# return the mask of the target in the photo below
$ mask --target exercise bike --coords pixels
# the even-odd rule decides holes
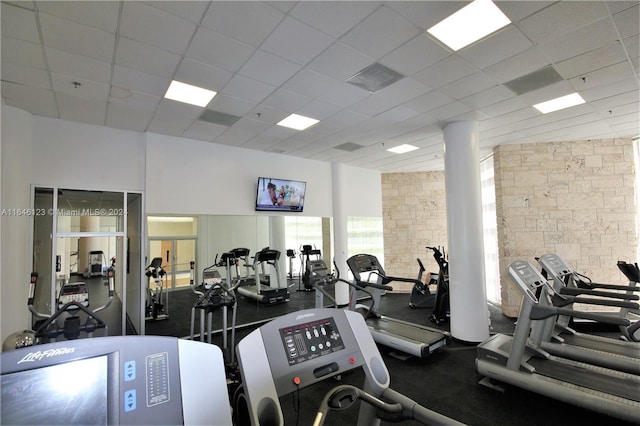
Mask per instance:
[[[429,286],[436,285],[439,275],[432,273],[428,273],[427,280],[423,281],[422,276],[426,269],[425,268],[420,258],[416,258],[419,268],[417,281],[414,285],[411,292],[409,305],[411,309],[420,308],[433,308],[435,303],[436,295],[437,294],[431,293]]]
[[[145,274],[149,280],[153,277],[153,287],[148,281],[147,290],[145,312],[145,319],[147,320],[151,319],[156,320],[169,318],[168,311],[168,296],[164,289],[164,277],[166,276],[166,272],[162,267],[162,257],[155,257],[146,269]]]

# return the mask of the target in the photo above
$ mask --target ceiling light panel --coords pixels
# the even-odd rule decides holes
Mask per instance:
[[[206,107],[217,93],[212,90],[210,90],[173,80],[169,86],[169,87],[164,95],[165,98],[184,103],[201,107]]]
[[[567,95],[544,102],[533,105],[537,110],[544,114],[556,111],[574,106],[585,103],[585,100],[577,93],[573,93],[568,95]]]
[[[455,51],[459,50],[481,39],[506,26],[511,22],[507,16],[490,0],[476,0],[471,3],[437,24],[426,31],[432,35]]]
[[[392,148],[387,149],[387,151],[398,154],[401,154],[413,151],[418,149],[418,147],[408,144],[403,144]]]
[[[296,114],[292,114],[276,124],[280,126],[291,128],[297,130],[304,130],[310,127],[319,122],[319,120],[303,116]]]

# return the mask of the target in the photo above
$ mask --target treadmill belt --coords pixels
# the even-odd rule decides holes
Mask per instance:
[[[561,362],[556,362],[551,359],[530,358],[527,363],[533,366],[538,374],[593,390],[613,395],[633,401],[640,402],[640,381],[627,381],[608,375],[603,371],[599,371],[591,369],[586,369],[578,365],[574,365]]]
[[[640,363],[640,345],[636,344],[617,344],[617,341],[609,342],[599,339],[594,339],[579,335],[563,334],[560,335],[564,340],[566,344],[572,345],[614,354],[638,359]]]
[[[369,318],[365,321],[368,325],[386,333],[397,336],[428,344],[444,339],[446,337],[441,333],[432,331],[419,327],[398,322],[388,318],[383,317],[381,318]]]

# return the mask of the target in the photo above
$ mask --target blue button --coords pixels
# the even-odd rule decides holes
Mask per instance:
[[[124,408],[125,412],[129,412],[134,410],[137,408],[136,405],[136,389],[133,389],[125,391],[124,398],[125,399],[124,404]]]
[[[134,380],[136,377],[136,362],[134,361],[126,361],[124,365],[124,381],[126,382]]]

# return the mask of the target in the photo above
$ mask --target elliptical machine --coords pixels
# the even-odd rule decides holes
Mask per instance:
[[[310,281],[310,267],[313,268],[313,262],[320,262],[324,263],[321,258],[321,250],[313,248],[313,246],[309,245],[303,245],[301,249],[300,255],[301,259],[301,276],[304,287],[301,289],[299,285],[298,291],[304,291],[309,292],[314,290],[314,288]],[[312,259],[311,256],[315,256],[315,259]]]
[[[147,267],[145,273],[148,279],[145,312],[145,319],[147,320],[151,319],[156,320],[165,319],[169,319],[168,310],[168,293],[164,291],[164,277],[166,276],[166,272],[162,267],[162,257],[155,257]],[[153,278],[154,285],[152,287],[150,279]]]
[[[441,252],[440,247],[431,247],[427,246],[426,248],[433,251],[433,255],[439,267],[439,271],[436,284],[437,286],[436,294],[432,313],[429,318],[434,324],[439,325],[448,321],[450,314],[449,283],[449,277],[448,262],[445,257],[444,250],[443,247]]]
[[[111,265],[107,270],[108,283],[109,287],[107,302],[93,310],[89,309],[89,290],[86,282],[70,282],[66,281],[62,283],[56,300],[56,312],[52,315],[37,311],[34,306],[34,302],[38,276],[38,272],[32,272],[30,278],[30,284],[28,302],[28,308],[31,313],[40,320],[36,321],[33,327],[35,338],[34,344],[54,342],[61,335],[67,340],[78,339],[82,333],[86,333],[87,337],[92,337],[96,329],[104,329],[104,335],[108,335],[108,325],[95,314],[111,306],[114,296],[115,258],[111,258]]]

